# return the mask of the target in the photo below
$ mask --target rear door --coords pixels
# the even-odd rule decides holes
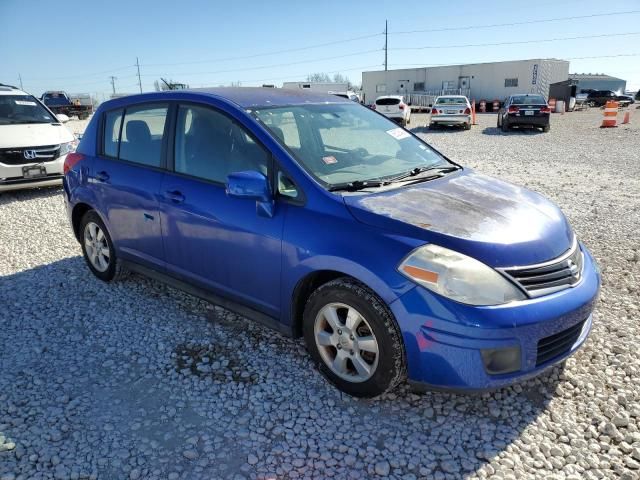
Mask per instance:
[[[179,105],[175,117],[175,135],[171,152],[173,159],[173,171],[166,174],[161,187],[161,213],[168,271],[174,276],[209,289],[275,317],[279,316],[280,302],[281,243],[286,205],[275,207],[273,216],[266,216],[260,213],[255,200],[232,198],[226,194],[225,185],[228,174],[241,171],[258,171],[266,175],[270,173],[271,155],[238,122],[225,113],[206,105],[186,103]]]
[[[158,195],[164,173],[164,151],[166,123],[169,106],[166,102],[134,106],[107,112],[103,118],[102,143],[101,153],[97,156],[91,180],[95,187],[100,210],[120,256],[161,270],[164,266],[164,254],[160,222]]]

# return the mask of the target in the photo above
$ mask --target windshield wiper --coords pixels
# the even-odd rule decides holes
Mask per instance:
[[[460,169],[460,167],[453,165],[440,165],[442,166],[421,167],[417,167],[407,172],[387,180],[387,182],[391,183],[411,179],[422,173],[427,172],[434,172],[434,176],[425,177],[423,180],[421,177],[420,181],[425,181],[429,179],[436,178],[444,174]]]
[[[389,183],[377,180],[354,180],[356,181],[335,184],[327,188],[329,192],[339,191],[355,191],[362,190],[368,188],[374,188],[383,186]]]

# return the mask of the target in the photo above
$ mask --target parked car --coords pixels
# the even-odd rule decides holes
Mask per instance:
[[[27,188],[60,185],[62,181],[63,165],[67,154],[75,149],[75,137],[62,123],[68,121],[68,117],[62,115],[58,117],[33,96],[13,86],[0,84],[0,192]]]
[[[620,103],[628,105],[633,102],[633,98],[625,95],[619,95],[613,91],[607,90],[594,90],[589,92],[587,98],[587,102],[590,106],[595,107],[600,107],[605,105],[607,101],[616,101]]]
[[[77,152],[66,157],[64,196],[69,219],[89,269],[98,278],[110,283],[132,270],[163,281],[262,322],[289,336],[302,336],[319,370],[340,389],[355,396],[374,397],[408,378],[413,385],[468,391],[500,387],[536,375],[574,353],[589,335],[601,278],[593,257],[577,237],[560,209],[541,195],[460,166],[381,115],[349,100],[325,94],[300,95],[283,89],[223,88],[203,91],[170,91],[131,96],[104,102],[88,125]]]
[[[433,128],[445,125],[450,126],[461,126],[466,130],[470,130],[472,121],[471,118],[471,104],[466,96],[458,95],[448,95],[437,97],[431,110],[429,127]]]
[[[356,93],[352,91],[340,92],[330,91],[327,93],[344,98],[360,103],[360,99]]]
[[[635,103],[635,98],[631,95],[616,95],[616,99],[617,101],[622,103],[627,106]]]
[[[63,91],[48,91],[43,94],[41,99],[44,104],[56,114],[63,114],[69,116],[69,117],[76,116],[81,120],[88,118],[93,111],[93,105],[90,96],[86,95],[83,96],[84,102],[79,98],[73,98]]]
[[[497,121],[497,127],[502,129],[505,132],[515,126],[520,127],[524,126],[540,128],[547,133],[550,129],[550,118],[551,110],[543,96],[536,94],[516,94],[508,97],[498,112]]]
[[[392,96],[381,96],[377,98],[372,106],[372,108],[388,118],[400,123],[403,127],[409,124],[411,119],[411,107],[405,103],[402,96]]]

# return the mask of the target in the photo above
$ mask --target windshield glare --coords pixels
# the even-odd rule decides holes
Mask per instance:
[[[15,124],[42,123],[52,123],[57,121],[35,98],[29,95],[0,95],[0,125]]]
[[[257,110],[253,113],[293,155],[302,166],[326,187],[357,181],[376,180],[386,180],[420,167],[429,167],[437,165],[448,165],[447,161],[425,144],[391,121],[367,108],[357,104],[329,104],[325,105],[300,105],[268,108]]]
[[[464,105],[468,104],[466,98],[458,97],[441,97],[436,100],[436,104],[441,105],[441,104],[448,105]]]

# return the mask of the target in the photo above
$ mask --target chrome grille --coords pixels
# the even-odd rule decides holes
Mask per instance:
[[[7,165],[22,165],[52,161],[59,157],[60,145],[49,145],[47,146],[40,146],[4,149],[0,149],[0,163],[3,163]]]
[[[561,256],[554,260],[540,264],[528,266],[503,268],[501,271],[512,279],[532,297],[537,297],[559,291],[570,287],[577,284],[581,279],[583,268],[583,254],[576,239],[574,242],[571,248]]]

